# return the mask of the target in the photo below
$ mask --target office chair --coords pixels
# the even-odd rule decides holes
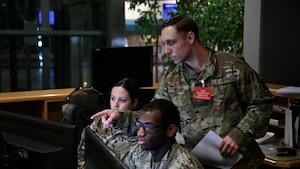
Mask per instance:
[[[91,87],[89,89],[88,87],[84,88],[81,87],[76,89],[68,95],[62,105],[60,113],[59,121],[62,123],[66,123],[75,125],[77,129],[78,139],[78,145],[79,143],[82,131],[87,125],[91,124],[92,120],[90,118],[92,115],[104,109],[106,105],[105,106],[105,101],[102,93]]]

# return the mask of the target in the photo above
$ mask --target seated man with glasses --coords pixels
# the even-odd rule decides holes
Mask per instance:
[[[130,151],[127,153],[123,159],[123,161],[130,169],[137,168],[148,168],[163,169],[167,168],[200,169],[204,169],[200,163],[188,150],[181,146],[177,143],[175,137],[178,130],[180,126],[180,119],[179,112],[175,105],[171,102],[163,99],[158,99],[152,101],[144,106],[139,115],[136,121],[137,132],[138,140],[138,144],[132,147]]]

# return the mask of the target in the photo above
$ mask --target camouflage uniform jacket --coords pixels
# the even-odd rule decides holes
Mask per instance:
[[[98,118],[93,121],[89,126],[92,130],[97,131],[97,134],[106,145],[112,150],[115,155],[121,159],[123,158],[125,154],[129,151],[131,146],[135,145],[137,142],[137,137],[135,127],[131,127],[131,125],[135,125],[135,122],[131,120],[130,121],[126,121],[126,125],[121,128],[117,126],[110,128],[104,128],[102,123],[101,118]],[[85,129],[84,129],[81,136],[81,140],[79,145],[78,148],[78,169],[80,169],[84,168],[85,162]],[[130,111],[122,111],[124,112],[128,112],[130,115]]]
[[[164,156],[161,161],[155,163],[150,152],[151,151],[142,150],[139,144],[135,146],[133,146],[129,153],[124,157],[123,162],[131,169],[180,169],[204,169],[202,165],[200,163],[194,156],[190,154],[189,150],[184,148],[178,144],[174,143],[169,151]]]
[[[231,53],[221,52],[211,52],[209,62],[204,70],[197,74],[190,67],[184,63],[178,64],[173,70],[166,73],[163,80],[155,94],[154,99],[163,98],[172,101],[178,108],[181,114],[181,127],[186,143],[185,148],[192,149],[209,130],[212,130],[222,137],[228,135],[239,145],[240,151],[244,156],[240,163],[248,163],[247,169],[253,164],[255,166],[260,165],[263,161],[264,155],[254,140],[264,136],[268,128],[272,105],[273,97],[268,88],[265,84],[262,79],[245,61],[243,57]],[[211,88],[211,100],[200,100],[194,98],[195,88],[198,85]],[[205,83],[200,83],[202,79]]]

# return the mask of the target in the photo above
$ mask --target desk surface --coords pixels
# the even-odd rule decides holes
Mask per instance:
[[[285,145],[283,145],[280,138],[275,137],[271,143],[269,143],[260,146],[264,146],[265,145],[265,147],[262,147],[262,150],[267,152],[268,153],[272,153],[268,155],[267,154],[263,164],[267,164],[266,165],[278,168],[295,168],[300,166],[300,161],[299,157],[300,153],[300,150],[297,150],[297,156],[291,156],[290,158],[289,157],[285,156],[282,156],[282,160],[280,160],[280,156],[277,156],[273,153],[276,153],[276,150],[273,151],[273,149],[275,149],[278,147],[285,147]],[[270,145],[271,144],[273,145]]]
[[[292,168],[299,167],[300,165],[300,159],[296,160],[286,161],[276,161],[271,159],[265,158],[264,163],[264,164],[275,167],[282,168]],[[300,97],[300,95],[298,94],[278,94],[276,91],[281,88],[286,87],[288,87],[284,85],[274,84],[266,83],[268,84],[266,84],[273,95],[276,96],[287,98],[294,98],[299,99]],[[277,146],[282,144],[279,144],[279,140],[276,140],[274,143],[274,145],[278,145]],[[300,154],[300,150],[298,150],[298,154]]]
[[[66,88],[62,89],[56,89],[40,90],[26,91],[10,92],[6,92],[0,93],[0,103],[20,102],[27,101],[46,100],[59,99],[67,97],[71,92],[75,90],[75,88]],[[283,168],[290,168],[300,166],[300,160],[284,161],[277,161],[271,160],[266,158],[264,162],[265,164],[276,167]],[[276,93],[276,90],[283,87],[287,87],[283,85],[271,84],[267,84],[267,85],[270,89],[270,90],[273,94]],[[142,89],[157,89],[159,85],[159,83],[157,83],[150,87],[142,87]],[[297,99],[300,95],[295,95]]]
[[[299,167],[300,165],[300,158],[299,160],[283,161],[277,161],[266,158],[265,157],[264,164],[266,164],[270,166],[281,168],[290,168]]]
[[[154,83],[153,86],[145,87],[141,87],[141,89],[154,89],[154,90],[158,89],[158,88],[160,84],[161,83]]]
[[[65,88],[63,89],[56,89],[40,90],[24,91],[10,92],[6,92],[0,93],[0,103],[20,102],[27,101],[46,100],[53,99],[57,99],[66,98],[71,92],[75,90],[75,88]],[[156,90],[158,88],[159,84],[160,83],[154,83],[153,86],[145,87],[141,87],[141,89],[152,89]]]
[[[26,91],[10,92],[6,92],[0,93],[0,103],[14,102],[35,100],[39,100],[47,98],[55,99],[58,98],[65,97],[71,93],[76,88],[65,88],[63,89],[58,89],[38,90]],[[280,88],[285,87],[287,87],[283,85],[271,84],[267,84],[267,85],[272,93],[276,93],[276,89],[277,90]],[[141,89],[157,89],[159,85],[159,83],[154,83],[153,86],[149,87],[141,87]],[[296,95],[296,97],[299,97],[299,95]]]
[[[62,89],[57,89],[39,90],[26,91],[10,92],[6,92],[0,93],[0,103],[18,102],[29,101],[43,100],[56,99],[66,98],[71,92],[75,90],[75,88],[66,88]]]
[[[281,88],[288,87],[284,85],[274,84],[266,83],[266,84],[273,95],[281,97],[287,97],[296,99],[300,99],[300,94],[278,94],[276,91]]]

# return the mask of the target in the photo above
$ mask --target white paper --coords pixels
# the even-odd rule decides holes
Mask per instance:
[[[239,153],[237,153],[234,157],[230,158],[226,158],[221,156],[219,149],[219,145],[222,139],[221,137],[220,137],[212,131],[209,131],[204,138],[201,139],[201,140],[194,148],[191,152],[201,163],[207,165],[217,167],[223,169],[229,169],[240,160],[243,156]]]
[[[286,86],[288,87],[281,88],[276,91],[278,94],[300,94],[300,87],[290,86]]]
[[[273,144],[261,144],[263,145],[259,145],[264,154],[270,154],[276,152],[277,152],[277,147]]]
[[[265,144],[274,140],[274,137],[275,133],[273,132],[266,132],[265,136],[261,138],[257,139],[256,140],[257,143],[260,144]]]

